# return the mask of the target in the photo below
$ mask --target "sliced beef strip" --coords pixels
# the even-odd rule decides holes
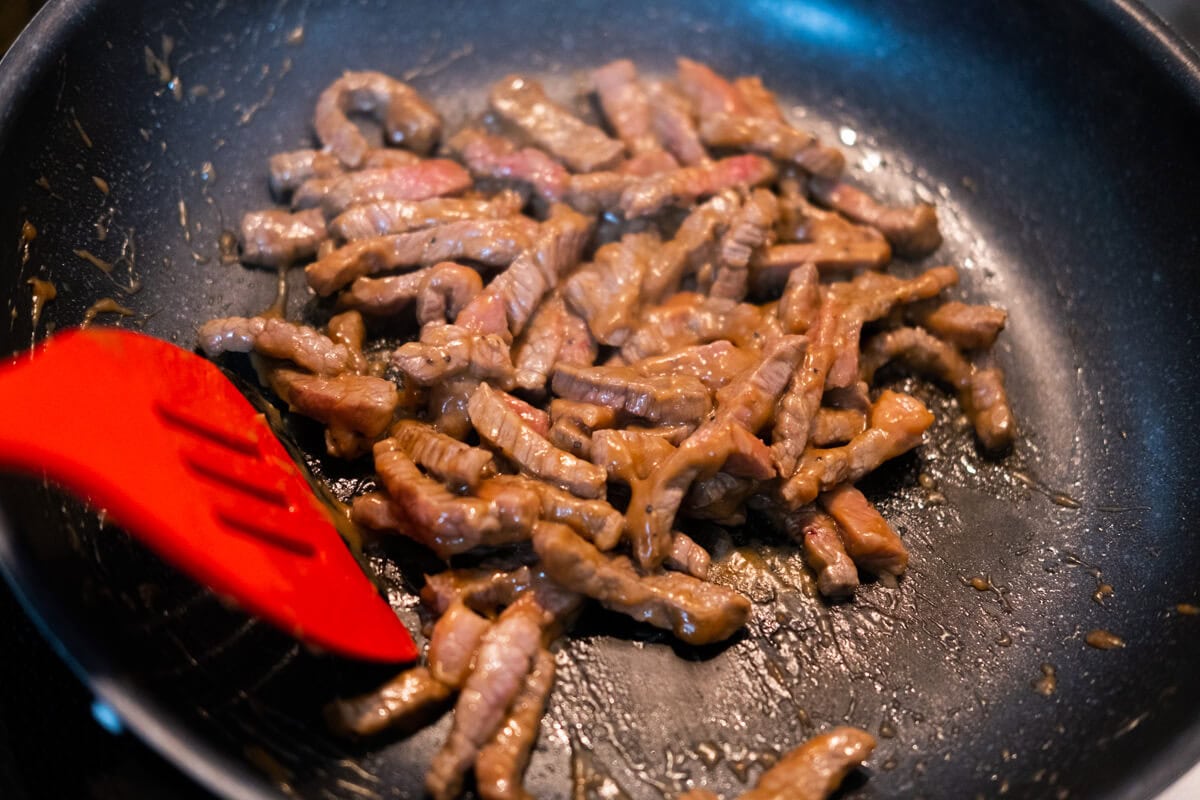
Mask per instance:
[[[636,325],[643,278],[650,262],[662,243],[656,233],[631,233],[622,237],[620,241],[604,245],[597,250],[591,263],[580,267],[566,279],[563,285],[563,296],[575,312],[584,319],[593,336],[602,344],[620,346]]]
[[[468,436],[472,430],[467,411],[467,403],[481,381],[477,378],[467,374],[440,381],[429,387],[426,417],[434,428],[447,435],[460,440]]]
[[[856,409],[841,409],[821,407],[815,414],[810,432],[809,441],[817,447],[827,447],[848,442],[867,428],[866,414]]]
[[[493,479],[492,483],[501,486],[512,484],[536,493],[542,500],[541,518],[545,520],[567,525],[602,550],[610,550],[618,544],[624,531],[624,516],[603,500],[581,498],[541,481],[520,476],[504,475]]]
[[[406,732],[418,730],[441,714],[453,696],[453,689],[435,679],[425,666],[416,666],[405,671],[375,691],[353,698],[336,700],[324,709],[326,720],[332,730],[347,736],[371,736],[388,729]]]
[[[510,190],[504,190],[489,198],[436,197],[422,200],[383,200],[350,207],[330,221],[329,229],[332,234],[344,240],[355,240],[409,232],[448,223],[485,219],[504,219],[515,216],[520,212],[524,202],[519,194]]]
[[[677,294],[665,303],[644,312],[639,327],[622,346],[621,353],[627,362],[634,363],[649,357],[668,353],[687,346],[723,340],[727,340],[740,347],[759,349],[767,337],[778,332],[778,322],[773,313],[764,313],[763,308],[750,304],[682,292]]]
[[[555,670],[555,658],[547,649],[542,649],[533,660],[533,666],[523,686],[513,700],[505,720],[491,741],[481,748],[475,762],[476,790],[482,800],[532,800],[532,796],[523,788],[523,779],[539,730],[546,703],[554,682]]]
[[[513,386],[514,374],[508,342],[501,336],[494,334],[476,334],[458,325],[427,325],[422,331],[420,341],[404,343],[391,356],[391,364],[407,377],[422,386],[434,386],[451,378],[465,375],[481,380],[491,380],[504,387]]]
[[[731,190],[721,193],[690,211],[673,238],[652,253],[643,278],[641,303],[649,305],[659,303],[678,290],[683,278],[698,267],[703,260],[714,258],[715,240],[732,222],[742,203],[737,192]]]
[[[898,576],[904,573],[908,563],[909,554],[901,539],[873,505],[860,491],[849,483],[819,495],[819,504],[838,524],[846,551],[859,567],[873,573],[886,573]]]
[[[347,169],[334,154],[325,150],[306,149],[279,153],[269,159],[270,186],[274,195],[281,198],[298,188],[308,180],[333,178],[345,173]],[[391,148],[374,148],[367,151],[359,167],[363,169],[384,168],[415,164],[421,160],[418,155],[410,151]]]
[[[547,437],[553,444],[563,450],[579,457],[591,460],[591,436],[597,429],[613,427],[616,423],[617,413],[614,409],[589,403],[584,403],[558,398],[551,400],[550,410],[552,422]]]
[[[817,587],[821,594],[827,597],[852,596],[859,585],[858,573],[843,541],[844,537],[835,519],[824,512],[812,506],[807,506],[797,511],[785,514],[783,525],[788,535],[795,541],[803,546],[805,561],[817,573]]]
[[[683,165],[695,165],[707,161],[709,157],[696,129],[694,112],[688,99],[668,81],[648,81],[645,88],[651,107],[653,129],[666,149]]]
[[[593,366],[589,367],[559,364],[554,369],[551,387],[558,396],[572,400],[606,406],[615,410],[656,423],[690,422],[704,417],[712,407],[708,390],[699,379],[689,375],[667,375],[645,376],[628,367]]]
[[[860,765],[869,757],[875,746],[875,738],[860,729],[843,726],[809,740],[786,754],[760,778],[754,789],[741,795],[740,800],[825,800],[833,795],[849,772]]]
[[[343,457],[354,457],[366,451],[366,443],[380,436],[391,422],[399,402],[397,387],[391,381],[366,375],[343,374],[330,377],[309,374],[280,367],[267,371],[270,387],[294,411],[317,420],[330,428],[331,453]]]
[[[564,202],[580,213],[588,215],[598,215],[618,209],[625,190],[637,184],[645,175],[615,171],[602,171],[598,172],[571,175],[566,184]]]
[[[507,265],[529,247],[534,224],[530,221],[519,222],[515,219],[499,220],[476,220],[444,224],[414,232],[370,238],[351,242],[306,267],[306,276],[309,284],[321,297],[327,297],[358,278],[397,269],[434,265],[443,261],[470,260],[493,266]]]
[[[473,490],[485,479],[494,476],[498,471],[492,454],[484,449],[470,446],[416,420],[401,420],[393,425],[390,432],[392,441],[418,465],[452,487],[462,486]]]
[[[802,334],[807,332],[817,319],[821,301],[821,291],[817,266],[811,262],[805,262],[790,271],[777,307],[777,314],[784,332],[795,334]]]
[[[586,123],[549,99],[539,82],[514,75],[505,78],[493,85],[489,96],[491,108],[507,121],[574,171],[587,172],[611,168],[621,159],[624,149],[621,143],[606,136],[603,131]]]
[[[750,116],[784,122],[786,118],[780,109],[775,94],[765,87],[760,77],[756,76],[742,76],[733,81],[733,85]]]
[[[460,193],[471,187],[471,176],[456,162],[443,159],[430,159],[411,164],[365,169],[327,178],[315,178],[305,182],[293,193],[292,204],[294,208],[303,209],[319,207],[327,217],[332,218],[355,206],[393,200],[421,200]]]
[[[317,101],[314,122],[318,139],[349,168],[359,167],[371,147],[363,134],[347,115],[351,113],[371,114],[383,125],[387,141],[393,145],[401,145],[419,154],[425,154],[433,148],[441,134],[441,118],[432,105],[406,84],[379,72],[345,72],[322,92]]]
[[[316,209],[293,213],[283,210],[272,209],[250,212],[244,215],[241,221],[241,256],[242,262],[270,266],[286,266],[314,257],[321,242],[328,238],[323,215]]]
[[[580,365],[591,365],[597,356],[597,346],[585,321],[569,308],[559,294],[553,294],[539,306],[514,348],[514,362],[517,387],[531,391],[542,391],[555,362]]]
[[[778,210],[778,204],[774,193],[766,189],[758,189],[751,192],[747,200],[734,216],[728,229],[721,239],[718,264],[714,281],[709,290],[709,296],[737,300],[743,300],[748,289],[749,264],[752,255],[771,241]]]
[[[330,318],[328,325],[328,335],[332,341],[345,345],[353,352],[364,358],[363,353],[367,333],[364,319],[359,312],[352,310],[339,313]]]
[[[864,348],[863,361],[864,379],[869,381],[880,366],[893,359],[900,359],[908,367],[952,387],[957,393],[963,410],[971,420],[980,441],[988,450],[1001,450],[1010,445],[1016,433],[1015,421],[1003,384],[1003,376],[999,368],[977,369],[952,345],[919,328],[904,327],[887,331],[873,338]]]
[[[541,521],[535,526],[533,542],[547,574],[558,583],[597,600],[607,608],[670,631],[684,642],[697,646],[725,640],[743,626],[749,617],[750,603],[744,596],[729,588],[699,580],[681,572],[640,575],[627,559],[607,556],[566,526]]]
[[[463,129],[448,142],[450,150],[463,160],[470,172],[477,177],[513,181],[529,186],[545,201],[550,203],[562,201],[566,193],[571,176],[564,167],[543,151],[532,147],[519,148],[508,139],[476,129]]]
[[[935,208],[931,204],[921,203],[907,207],[895,207],[883,205],[858,188],[836,180],[836,176],[825,176],[810,182],[809,189],[820,202],[840,212],[850,219],[876,228],[883,233],[899,254],[913,258],[922,257],[931,253],[939,247],[942,241]]]
[[[454,689],[460,688],[470,672],[474,657],[483,637],[491,627],[491,621],[481,616],[461,602],[456,602],[446,609],[434,625],[426,658],[430,672],[434,679]]]
[[[951,300],[932,308],[925,305],[910,307],[910,315],[915,321],[938,337],[962,349],[984,349],[992,347],[1007,321],[1007,312],[1001,308],[985,305],[971,305]]]
[[[355,497],[351,503],[350,518],[353,523],[367,529],[378,531],[402,531],[406,523],[401,512],[384,492],[369,492]]]
[[[807,263],[814,264],[821,273],[846,273],[884,268],[891,258],[891,250],[883,240],[875,242],[865,241],[850,241],[834,243],[822,242],[809,242],[776,244],[763,249],[756,253],[750,265],[750,283],[754,292],[761,294],[773,293],[783,286],[793,270]]]
[[[720,113],[738,115],[750,115],[751,108],[734,86],[705,64],[681,56],[677,61],[677,79],[681,90],[689,99],[701,119]]]
[[[434,267],[427,267],[416,271],[377,278],[359,277],[338,298],[338,307],[354,309],[373,317],[382,317],[393,316],[414,305],[424,279]]]
[[[476,270],[450,261],[443,261],[424,271],[416,300],[416,317],[419,324],[423,326],[453,321],[467,304],[482,292],[483,286],[482,278]]]
[[[527,564],[511,569],[495,569],[487,567],[477,567],[450,569],[434,574],[425,576],[425,583],[420,592],[421,603],[436,615],[440,615],[456,603],[462,603],[481,614],[490,614],[512,602],[515,597],[530,588],[536,574]]]
[[[661,437],[626,429],[604,429],[596,431],[592,436],[591,457],[592,462],[604,469],[610,479],[621,481],[632,487],[636,482],[646,480],[674,451],[675,447]]]
[[[711,562],[711,556],[705,549],[686,534],[680,531],[674,531],[671,551],[664,563],[669,569],[685,573],[701,580],[706,579]]]
[[[659,149],[634,156],[621,163],[617,168],[618,172],[625,175],[641,177],[649,176],[679,168],[680,164],[671,154],[664,150]]]
[[[687,346],[666,354],[647,357],[632,364],[632,369],[645,376],[666,376],[678,374],[695,376],[712,392],[728,384],[744,371],[752,367],[760,359],[760,354],[748,348],[740,348],[726,340],[718,340],[711,343]]]
[[[471,398],[468,408],[471,421],[481,437],[515,463],[522,472],[549,482],[580,497],[591,498],[603,497],[605,490],[605,474],[599,468],[556,447],[531,427],[486,383],[482,383]]]
[[[746,154],[727,157],[719,160],[680,168],[640,179],[622,192],[619,207],[628,219],[654,214],[671,205],[686,207],[703,198],[717,194],[726,189],[757,186],[772,181],[776,175],[776,169],[769,160],[755,154]]]
[[[542,631],[536,615],[527,604],[515,603],[506,609],[484,636],[477,653],[474,666],[456,702],[452,728],[443,746],[433,758],[425,782],[426,791],[435,800],[452,800],[461,794],[465,774],[474,763],[479,752],[500,730],[507,711],[521,691],[542,646]]]
[[[841,175],[845,166],[845,158],[839,150],[822,145],[815,137],[781,120],[724,113],[714,113],[701,116],[699,131],[702,141],[709,146],[749,151],[783,162],[794,163],[812,174],[834,179]]]
[[[211,320],[201,325],[198,331],[198,343],[208,357],[213,358],[225,352],[254,352],[266,357],[290,361],[303,369],[324,377],[332,377],[341,373],[361,371],[365,367],[359,354],[342,344],[336,343],[313,328],[272,317],[231,317]]]
[[[736,527],[746,522],[745,501],[761,489],[762,482],[755,479],[734,476],[725,471],[720,471],[710,477],[694,481],[683,499],[679,513],[690,518],[709,520],[725,526]]]
[[[495,546],[528,539],[530,523],[538,517],[541,505],[538,496],[514,488],[501,498],[483,499],[453,495],[441,483],[423,475],[410,458],[394,443],[386,440],[375,445],[375,466],[393,504],[393,512],[404,524],[396,530],[423,543],[442,559],[465,552],[481,545]]]
[[[912,396],[885,390],[872,408],[869,428],[842,447],[830,449],[806,449],[794,474],[781,486],[781,493],[790,508],[798,508],[815,500],[820,492],[827,491],[847,481],[856,481],[887,460],[897,457],[921,443],[924,431],[933,423],[933,416],[921,402]]]
[[[498,396],[500,400],[519,416],[524,423],[530,427],[538,434],[542,436],[547,436],[549,432],[550,422],[549,414],[544,410],[534,406],[528,402],[506,392],[499,392]]]
[[[591,80],[606,119],[631,156],[659,151],[661,146],[653,125],[650,102],[638,79],[637,69],[631,60],[621,59],[591,71]]]

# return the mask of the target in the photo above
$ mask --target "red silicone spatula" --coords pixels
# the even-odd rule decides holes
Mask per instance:
[[[333,525],[329,510],[314,494],[300,470],[259,413],[213,363],[166,342],[116,328],[64,332],[0,369],[0,468],[44,475],[80,496],[192,577],[302,640],[342,655],[396,663],[417,657],[410,634],[359,567]]]

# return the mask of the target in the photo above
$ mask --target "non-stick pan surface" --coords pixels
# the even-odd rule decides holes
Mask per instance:
[[[669,797],[693,782],[735,795],[778,753],[835,722],[862,725],[881,739],[866,779],[854,779],[847,797],[1148,797],[1200,756],[1200,618],[1179,613],[1176,604],[1200,601],[1196,463],[1200,424],[1195,350],[1200,344],[1200,79],[1193,58],[1134,6],[1117,3],[752,0],[741,3],[567,3],[195,2],[68,0],[50,4],[0,66],[0,268],[10,314],[0,332],[6,353],[30,344],[30,276],[58,286],[36,335],[78,323],[93,301],[112,296],[138,313],[119,322],[188,346],[199,321],[261,310],[273,296],[274,276],[222,262],[220,240],[244,211],[267,205],[266,155],[309,143],[314,96],[345,68],[376,68],[409,79],[455,120],[482,108],[481,89],[509,70],[551,75],[552,89],[570,92],[581,69],[628,55],[647,71],[668,71],[676,54],[707,60],[725,74],[760,73],[807,124],[845,147],[856,179],[895,200],[936,200],[948,242],[930,261],[961,265],[965,296],[1007,306],[1011,319],[1000,352],[1024,435],[1010,457],[986,460],[946,412],[928,444],[866,485],[913,549],[912,569],[897,588],[867,585],[852,602],[829,606],[817,598],[795,551],[752,524],[744,536],[710,543],[757,606],[746,634],[726,647],[694,651],[600,613],[587,617],[560,655],[560,679],[527,780],[537,797]],[[326,736],[318,714],[323,701],[387,677],[383,671],[302,653],[283,637],[231,611],[42,483],[10,480],[2,485],[9,525],[0,537],[0,562],[31,607],[86,677],[141,734],[213,789],[231,796],[345,798],[417,796],[424,769],[448,722],[410,738],[352,747]],[[412,612],[422,555],[396,544],[392,600]],[[1126,648],[1101,652],[1083,643],[1094,627],[1123,636]],[[344,495],[355,490],[355,471],[319,465]],[[936,478],[947,502],[935,504],[915,479],[921,470]],[[311,302],[296,274],[290,314],[300,315]],[[137,436],[117,419],[96,419],[117,438]],[[80,249],[117,266],[107,275],[74,252]],[[941,411],[951,404],[936,390],[918,388]],[[79,413],[88,414],[88,386],[79,387]],[[316,442],[313,428],[297,425],[301,442]],[[21,242],[26,220],[38,236]]]

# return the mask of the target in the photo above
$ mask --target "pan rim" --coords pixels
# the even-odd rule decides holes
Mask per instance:
[[[152,749],[206,789],[222,797],[250,800],[266,800],[283,796],[246,765],[219,752],[190,725],[169,723],[181,721],[178,713],[135,687],[106,654],[102,642],[95,642],[69,615],[54,594],[39,583],[36,573],[21,550],[8,517],[0,509],[0,572],[41,634],[87,688],[116,711],[125,725]],[[27,76],[53,68],[57,48],[93,15],[100,0],[49,0],[0,60],[0,154],[6,147],[14,119],[20,114],[34,88]],[[1081,0],[1079,10],[1094,13],[1116,29],[1161,74],[1196,107],[1200,109],[1200,54],[1138,0]],[[1200,762],[1200,715],[1148,762],[1122,780],[1114,796],[1156,798]]]

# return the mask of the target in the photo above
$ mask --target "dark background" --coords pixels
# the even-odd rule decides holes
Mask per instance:
[[[45,642],[7,587],[0,583],[0,799],[9,800],[76,798],[83,800],[113,800],[133,798],[177,798],[181,800],[205,800],[210,797],[129,734],[111,735],[93,720],[90,694]],[[1184,37],[1200,48],[1200,3],[1195,0],[1147,0],[1147,5],[1159,13]],[[41,3],[36,0],[0,0],[0,52],[5,50]]]

